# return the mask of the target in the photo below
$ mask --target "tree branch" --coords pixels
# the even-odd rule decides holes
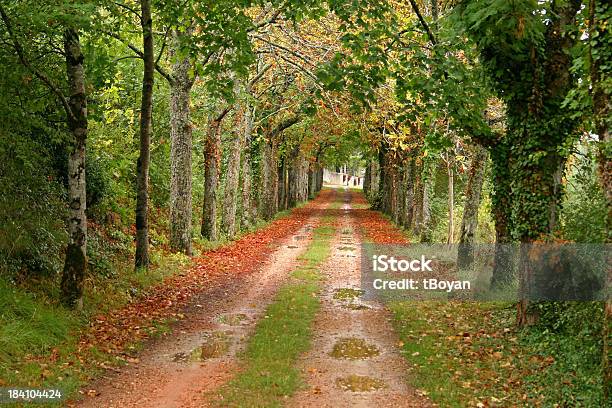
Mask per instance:
[[[295,114],[295,115],[284,120],[279,123],[270,133],[270,139],[274,138],[276,136],[288,128],[294,125],[299,122],[302,118],[303,117],[299,114]]]
[[[425,20],[422,15],[415,0],[409,0],[413,10],[417,16],[422,26],[425,30],[431,42],[434,46],[437,45],[437,40],[426,21]]]
[[[22,47],[13,30],[11,22],[1,4],[0,5],[0,15],[7,28],[7,31],[20,60],[21,64],[29,70],[47,86],[59,99],[70,120],[75,120],[75,116],[70,107],[68,100],[61,90],[42,72],[32,66],[26,57]]]
[[[138,47],[127,41],[117,34],[109,31],[103,31],[103,33],[119,41],[125,45],[131,50],[135,53],[138,58],[143,59],[144,54]],[[155,66],[155,70],[170,83],[173,83],[174,79],[169,73],[167,73],[156,61]]]

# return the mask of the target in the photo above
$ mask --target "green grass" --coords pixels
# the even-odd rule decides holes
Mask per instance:
[[[80,384],[79,379],[72,373],[73,369],[81,370],[79,362],[69,357],[75,348],[75,342],[71,340],[71,334],[84,323],[84,319],[60,307],[48,303],[43,300],[16,288],[4,280],[0,278],[0,386],[59,387],[65,392],[71,392],[77,389]],[[56,344],[64,344],[62,348],[57,350],[58,358],[65,358],[72,363],[70,367],[46,367],[34,361],[27,361],[26,356],[33,354],[42,354],[49,353]]]
[[[554,334],[537,326],[524,331],[516,331],[515,326],[515,311],[511,304],[498,302],[468,302],[405,301],[390,303],[395,328],[401,340],[401,350],[410,365],[409,383],[433,401],[445,407],[461,407],[478,405],[506,407],[555,406],[590,407],[603,406],[601,373],[597,362],[601,352],[589,350],[590,342],[580,338],[580,333]]]
[[[281,405],[284,398],[292,394],[303,385],[299,371],[294,367],[298,357],[309,348],[312,331],[311,325],[320,305],[318,297],[320,276],[316,268],[330,255],[330,240],[335,231],[334,227],[328,226],[315,227],[313,240],[302,257],[303,265],[293,272],[291,282],[283,286],[266,310],[264,318],[259,322],[253,335],[249,340],[244,356],[244,369],[222,389],[219,404],[223,406],[256,407],[272,407]]]
[[[505,356],[504,328],[510,327],[512,316],[506,316],[491,327],[492,321],[488,318],[494,310],[503,310],[502,306],[494,304],[481,304],[464,302],[402,301],[389,304],[394,318],[394,326],[401,339],[401,351],[411,366],[409,378],[411,385],[440,405],[447,407],[458,407],[473,406],[490,398],[520,397],[520,392],[514,388],[512,392],[519,392],[519,395],[511,395],[509,391],[498,387],[504,384],[511,384],[510,378],[504,378],[502,383],[495,382],[503,371],[501,365],[508,363],[509,356]],[[487,334],[493,333],[500,334],[502,338],[481,336],[481,329]],[[487,356],[496,356],[489,360]]]
[[[0,386],[60,388],[65,396],[74,396],[80,387],[101,372],[100,364],[118,366],[125,362],[96,348],[88,349],[82,362],[75,353],[81,332],[93,316],[121,307],[156,283],[161,282],[163,278],[179,271],[189,264],[188,258],[181,255],[163,255],[155,250],[152,254],[154,266],[146,273],[134,273],[130,264],[119,270],[111,277],[90,277],[86,283],[84,309],[80,311],[70,311],[57,303],[57,288],[38,290],[18,287],[4,279],[0,279]],[[155,321],[150,324],[150,337],[156,337],[169,330],[167,322]],[[142,347],[137,343],[126,347],[129,352],[136,352]],[[51,280],[37,282],[37,285],[57,285]]]

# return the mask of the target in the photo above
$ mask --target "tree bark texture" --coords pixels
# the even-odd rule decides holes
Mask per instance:
[[[143,59],[144,65],[142,87],[140,122],[140,138],[139,142],[140,148],[139,157],[137,163],[136,232],[136,242],[135,267],[147,269],[149,265],[148,201],[150,154],[150,145],[152,130],[152,102],[154,79],[155,59],[153,45],[153,29],[150,0],[141,0],[141,19],[143,39]]]
[[[466,269],[471,267],[474,259],[473,248],[475,241],[475,237],[478,225],[478,211],[481,200],[482,185],[483,185],[488,154],[487,150],[483,147],[475,144],[473,157],[470,167],[468,181],[465,193],[465,201],[462,219],[457,261],[458,267]]]
[[[454,151],[447,154],[447,164],[448,186],[448,211],[449,218],[447,234],[447,244],[454,244],[455,215],[454,214],[454,201],[455,197],[454,190],[454,176],[455,172],[454,170],[455,164]]]
[[[87,266],[86,248],[87,242],[86,193],[85,158],[86,141],[88,133],[88,118],[84,68],[84,57],[81,51],[79,35],[75,29],[67,29],[64,34],[64,48],[66,59],[66,67],[70,97],[68,101],[70,109],[68,117],[68,127],[72,135],[71,148],[68,159],[69,211],[70,211],[68,227],[70,240],[67,249],[61,284],[61,298],[64,305],[71,307],[82,308],[83,302],[83,283]]]
[[[247,100],[244,116],[243,131],[244,149],[242,155],[242,176],[241,228],[244,229],[249,228],[255,219],[256,209],[252,203],[252,193],[251,189],[252,185],[251,174],[252,176],[251,165],[251,139],[253,127],[253,113],[252,108]]]
[[[182,252],[188,255],[192,255],[192,245],[191,241],[192,233],[192,126],[190,116],[190,96],[193,80],[190,76],[191,61],[189,57],[175,60],[173,66],[172,81],[170,85],[170,111],[171,133],[171,170],[170,193],[170,245],[173,250]],[[175,48],[171,53],[176,55],[180,34],[175,30],[174,35]]]
[[[209,121],[205,143],[204,157],[205,172],[204,189],[203,212],[201,230],[201,236],[211,241],[218,240],[217,211],[216,199],[219,180],[220,164],[221,147],[222,117],[220,118],[214,113]]]
[[[244,146],[244,132],[239,131],[234,136],[232,141],[228,160],[224,196],[222,218],[222,230],[230,239],[234,237],[236,233],[236,216],[238,200],[239,174],[240,170],[241,152]]]

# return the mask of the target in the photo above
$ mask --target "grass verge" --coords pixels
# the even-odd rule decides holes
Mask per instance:
[[[588,407],[604,406],[602,376],[599,361],[601,357],[600,348],[593,344],[595,334],[567,333],[555,333],[537,326],[520,332],[515,329],[515,311],[512,304],[490,302],[404,301],[391,303],[389,307],[393,314],[395,328],[400,337],[402,352],[411,365],[410,383],[435,402],[446,407],[484,406],[489,407],[553,407],[557,406]]]
[[[310,345],[312,322],[321,304],[317,296],[320,278],[318,267],[330,255],[330,241],[336,229],[330,225],[323,225],[314,229],[312,241],[306,251],[300,258],[304,264],[293,272],[291,281],[281,288],[271,304],[266,309],[265,318],[259,322],[245,350],[243,370],[221,390],[218,402],[221,406],[273,407],[282,405],[283,399],[293,394],[302,384],[299,371],[295,367],[295,363],[301,353],[307,350]]]

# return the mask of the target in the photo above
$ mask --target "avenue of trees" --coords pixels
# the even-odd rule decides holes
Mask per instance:
[[[371,203],[408,231],[414,241],[459,243],[459,264],[470,265],[471,245],[477,242],[515,243],[556,242],[610,243],[612,237],[612,146],[610,139],[610,7],[606,1],[411,0],[404,2],[377,0],[286,1],[14,0],[0,2],[0,269],[0,277],[16,284],[50,276],[60,289],[57,295],[68,308],[82,308],[85,281],[88,275],[109,273],[106,255],[122,250],[138,273],[146,273],[156,249],[194,255],[194,245],[231,238],[316,195],[323,185],[323,167],[334,168],[355,159],[366,168],[364,191]],[[518,303],[517,323],[523,327],[565,312],[570,306],[533,305],[525,300]],[[512,275],[511,256],[500,244],[491,285],[503,285]],[[598,324],[603,333],[604,363],[608,323]],[[583,305],[602,313],[602,303]]]

